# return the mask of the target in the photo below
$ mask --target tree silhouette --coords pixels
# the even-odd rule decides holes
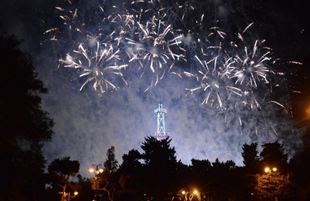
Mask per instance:
[[[91,187],[91,183],[89,179],[84,178],[80,175],[77,175],[78,181],[76,186],[75,187],[78,192],[78,196],[74,198],[74,201],[83,201],[92,200],[93,196],[93,192]]]
[[[279,169],[282,173],[286,171],[287,171],[288,165],[288,158],[287,154],[284,153],[284,150],[281,144],[278,143],[280,142],[275,142],[273,143],[267,143],[262,146],[263,148],[262,153],[261,151],[260,155],[262,158],[262,168],[265,166],[273,166]]]
[[[118,167],[118,162],[115,158],[115,148],[116,147],[112,146],[107,150],[107,159],[104,163],[104,167],[106,172],[110,174],[111,173],[115,173]]]
[[[194,186],[199,186],[200,190],[205,190],[205,192],[208,188],[207,184],[208,184],[208,175],[212,167],[211,163],[207,160],[202,160],[192,159],[191,161],[192,165],[190,167],[191,175],[190,173],[191,177],[189,180],[191,184],[189,185]]]
[[[243,175],[242,175],[245,181],[245,192],[246,192],[245,196],[246,200],[250,200],[253,196],[253,192],[255,191],[256,183],[257,183],[256,176],[259,170],[259,158],[257,148],[257,143],[253,143],[251,144],[244,144],[242,148],[243,149],[242,154],[244,166],[244,170]]]
[[[31,60],[30,56],[18,49],[19,43],[14,36],[0,35],[0,50],[1,70],[2,76],[0,80],[0,89],[1,93],[0,104],[0,159],[1,163],[0,170],[0,197],[4,200],[13,200],[17,201],[28,200],[41,200],[43,189],[44,191],[43,172],[45,161],[41,150],[44,141],[49,140],[53,132],[51,130],[53,125],[52,120],[48,117],[47,113],[42,110],[40,94],[47,92],[42,83],[38,78]]]
[[[60,159],[56,159],[53,161],[51,163],[48,167],[49,178],[49,182],[52,187],[51,191],[55,194],[57,194],[61,193],[61,201],[66,200],[66,199],[68,195],[72,195],[70,194],[73,188],[73,184],[70,182],[70,178],[78,173],[80,165],[78,161],[72,160],[70,160],[70,157],[65,157]]]
[[[57,159],[56,159],[53,161],[51,163],[48,167],[48,172],[53,175],[57,175],[67,179],[71,176],[72,176],[76,175],[79,171],[79,167],[80,165],[78,161],[74,160],[70,160],[70,157],[63,157],[65,158]]]
[[[114,200],[115,193],[118,188],[118,177],[116,173],[117,173],[118,167],[118,162],[115,158],[115,147],[113,146],[111,146],[107,151],[106,155],[107,157],[106,161],[104,163],[104,172],[98,175],[100,179],[100,190],[104,191],[107,198],[107,199],[111,201]]]
[[[291,179],[293,184],[295,184],[294,188],[296,200],[310,200],[310,179],[309,181],[310,175],[310,170],[309,172],[310,166],[310,139],[306,139],[305,142],[306,142],[302,150],[299,150],[290,162],[291,171],[292,173],[292,177]],[[305,136],[309,138],[309,135]]]
[[[277,172],[264,173],[260,174],[257,175],[257,184],[255,190],[255,196],[259,199],[257,200],[266,201],[272,201],[285,200],[288,196],[289,198],[290,189],[290,185],[289,176],[281,173],[277,171]]]
[[[231,170],[234,166],[234,164],[229,164],[227,165],[226,166],[224,162],[220,162],[218,158],[212,163],[212,167],[210,170],[208,178],[208,184],[209,198],[216,200],[224,200],[229,197],[230,192],[232,187],[231,184],[230,176]],[[225,189],[225,191],[222,190]]]
[[[256,177],[257,183],[255,190],[256,195],[259,197],[259,200],[279,200],[288,199],[289,195],[291,192],[292,187],[289,176],[288,171],[288,164],[287,160],[288,160],[287,154],[285,154],[282,145],[277,142],[272,143],[267,143],[263,145],[263,149],[260,155],[262,158],[261,162],[261,166]]]
[[[244,144],[242,148],[243,151],[242,152],[243,162],[245,166],[246,172],[248,173],[252,173],[252,174],[257,172],[258,164],[259,164],[259,160],[257,148],[257,143],[253,143],[251,144]]]
[[[134,201],[141,200],[143,197],[143,184],[142,180],[143,176],[141,173],[143,169],[142,170],[142,165],[140,161],[142,157],[139,151],[133,149],[128,152],[128,153],[123,155],[122,160],[123,158],[123,162],[121,165],[119,169],[119,181],[120,187],[119,200],[130,201]]]
[[[142,157],[140,153],[136,150],[131,150],[127,153],[129,154],[124,154],[122,158],[123,162],[121,166],[120,165],[121,182],[121,186],[123,189],[127,189],[138,192],[141,188],[141,182],[139,182],[141,179],[141,175],[142,165],[140,161],[139,161]]]
[[[141,147],[144,153],[142,153],[142,157],[144,161],[143,182],[146,191],[148,195],[154,198],[154,200],[163,200],[167,196],[168,192],[173,192],[175,187],[174,183],[176,179],[176,175],[177,163],[175,153],[175,149],[170,146],[171,139],[168,137],[162,140],[158,140],[153,137],[146,137]]]

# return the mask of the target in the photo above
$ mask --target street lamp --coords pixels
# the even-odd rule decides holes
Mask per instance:
[[[87,170],[91,173],[94,173],[96,177],[100,174],[104,172],[104,170],[101,164],[97,165],[93,165]]]
[[[61,201],[70,201],[70,200],[75,198],[79,194],[78,191],[74,191],[72,195],[71,192],[61,192],[59,193],[63,196],[61,196]]]
[[[305,113],[306,113],[306,117],[307,119],[310,118],[310,105],[309,105],[306,110]]]
[[[267,165],[264,169],[265,174],[266,173],[270,173],[271,171],[269,167]]]
[[[277,172],[279,170],[275,167],[273,167],[272,170],[273,172]]]
[[[196,189],[191,190],[193,191],[188,191],[182,190],[180,191],[182,195],[183,197],[184,195],[184,201],[192,201],[193,198],[196,197],[199,199],[199,194],[200,194],[198,190]]]
[[[275,167],[269,168],[271,167],[267,166],[264,168],[264,172],[267,174],[274,172],[277,172],[278,170],[278,168],[274,166]]]
[[[95,169],[91,167],[90,169],[89,167],[89,172],[92,173],[96,172],[95,171]]]
[[[96,165],[92,165],[88,170],[90,174],[91,172],[93,175],[93,177],[91,181],[92,187],[93,192],[94,190],[94,200],[97,201],[98,201],[97,199],[98,197],[100,201],[101,200],[102,192],[99,192],[104,189],[99,187],[101,187],[102,177],[101,177],[104,170],[103,166],[100,164]]]

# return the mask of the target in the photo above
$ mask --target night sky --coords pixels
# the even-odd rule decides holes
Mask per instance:
[[[59,17],[55,11],[55,6],[64,5],[64,1],[44,0],[11,0],[0,2],[0,31],[15,35],[22,41],[21,48],[31,54],[35,66],[40,78],[48,89],[49,93],[43,96],[43,107],[55,121],[53,138],[44,147],[45,156],[50,161],[57,157],[69,156],[80,161],[84,171],[90,164],[102,163],[105,159],[106,150],[113,144],[116,148],[116,153],[118,160],[132,148],[138,149],[146,136],[153,135],[156,129],[156,118],[153,111],[161,101],[168,111],[166,122],[166,128],[176,149],[178,159],[185,163],[190,163],[191,158],[215,160],[217,157],[221,160],[234,160],[238,165],[242,165],[241,148],[244,143],[258,142],[259,144],[278,140],[286,145],[287,150],[293,150],[301,145],[302,127],[309,125],[309,120],[305,119],[306,109],[310,103],[310,26],[309,22],[310,16],[306,1],[264,1],[260,0],[246,1],[211,0],[197,1],[205,6],[212,17],[229,36],[244,28],[247,24],[254,22],[252,33],[251,37],[266,39],[268,46],[272,48],[274,56],[281,58],[285,78],[281,81],[280,92],[272,93],[273,98],[285,104],[286,110],[265,108],[256,112],[243,110],[235,111],[222,111],[212,107],[201,105],[201,94],[188,95],[184,89],[194,85],[191,79],[181,79],[173,75],[168,75],[156,86],[147,92],[143,92],[148,85],[149,79],[145,76],[141,78],[128,72],[129,86],[124,85],[117,91],[105,93],[100,96],[89,87],[84,90],[78,91],[82,83],[75,71],[62,68],[58,60],[65,57],[70,48],[70,37],[66,36],[67,42],[59,43],[53,43],[47,40],[44,31],[59,24]],[[106,1],[93,0],[89,1],[78,1],[77,6],[85,16],[91,15],[90,10],[101,2],[109,2],[105,5],[116,4],[121,1]],[[293,65],[283,61],[298,61],[304,65]],[[243,125],[241,126],[237,117],[239,113],[243,115]]]

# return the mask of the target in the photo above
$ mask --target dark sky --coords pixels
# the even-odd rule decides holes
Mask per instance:
[[[44,42],[43,32],[57,22],[55,11],[55,7],[64,1],[42,0],[11,0],[0,2],[0,31],[15,35],[22,41],[22,48],[31,54],[39,75],[49,90],[48,94],[43,96],[43,108],[48,111],[55,122],[55,134],[52,139],[45,147],[45,153],[48,159],[68,155],[75,159],[80,159],[83,169],[92,163],[99,163],[105,160],[105,152],[113,144],[116,148],[116,153],[119,158],[130,149],[134,148],[138,149],[145,136],[154,134],[156,127],[155,116],[153,112],[159,102],[163,102],[164,106],[168,109],[167,124],[167,129],[172,139],[172,143],[176,148],[178,158],[187,163],[193,158],[206,158],[213,160],[218,157],[222,160],[232,159],[241,165],[241,147],[243,143],[256,142],[262,143],[279,139],[283,142],[293,140],[299,145],[299,136],[287,137],[273,135],[271,130],[275,129],[279,132],[289,123],[281,122],[272,114],[250,113],[245,121],[245,125],[242,129],[232,113],[228,113],[225,119],[216,109],[202,107],[198,96],[186,96],[184,90],[190,82],[171,77],[166,79],[148,93],[144,93],[145,80],[138,79],[129,86],[100,97],[90,91],[79,91],[79,86],[78,78],[59,67],[58,59],[64,56],[66,50]],[[310,16],[307,5],[307,1],[280,1],[246,0],[242,1],[209,0],[203,1],[219,20],[227,32],[243,27],[248,23],[254,22],[255,35],[266,39],[268,44],[272,48],[275,55],[285,61],[301,61],[302,66],[285,64],[285,85],[289,87],[290,94],[288,102],[293,106],[292,110],[297,126],[305,125],[309,122],[303,120],[305,116],[305,109],[310,103],[310,35],[309,22]],[[79,5],[86,9],[98,4],[96,0],[90,1],[80,1]],[[278,99],[289,94],[276,94]],[[259,129],[258,133],[249,135],[254,129]],[[292,91],[300,91],[300,94]]]

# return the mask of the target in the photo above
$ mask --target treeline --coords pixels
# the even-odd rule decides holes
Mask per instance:
[[[46,163],[42,153],[43,143],[50,139],[52,134],[53,121],[49,118],[47,113],[42,110],[40,94],[48,92],[38,78],[29,56],[18,48],[19,44],[13,36],[0,35],[0,48],[1,70],[0,89],[1,93],[0,106],[0,200],[15,201],[84,200],[134,201],[151,200],[163,201],[168,200],[206,200],[210,201],[257,200],[309,200],[310,188],[310,147],[306,136],[304,149],[296,153],[294,157],[289,161],[280,144],[276,142],[263,145],[262,151],[258,153],[256,144],[244,145],[242,154],[245,166],[239,167],[232,161],[221,162],[217,159],[214,163],[207,160],[192,160],[191,165],[186,165],[177,160],[175,150],[170,144],[170,138],[159,141],[152,137],[147,137],[141,146],[142,152],[132,150],[123,155],[123,160],[120,165],[115,159],[113,146],[107,152],[107,159],[102,166],[98,165],[91,169],[93,176],[90,180],[79,175],[79,162],[72,160],[68,157],[57,159],[49,164],[45,173]]]
[[[54,195],[52,200],[61,199],[61,193],[64,186],[71,186],[66,190],[74,196],[74,191],[79,191],[79,195],[71,197],[77,200],[86,200],[135,201],[154,200],[158,201],[173,200],[237,201],[247,201],[251,200],[264,201],[285,200],[289,201],[304,200],[309,200],[310,191],[309,172],[306,172],[310,166],[309,153],[309,149],[299,152],[289,163],[287,156],[284,152],[282,145],[277,142],[264,144],[261,152],[257,152],[257,144],[244,144],[242,153],[244,166],[239,167],[232,161],[221,162],[218,159],[213,162],[206,160],[201,160],[191,159],[191,165],[186,165],[177,160],[174,148],[170,146],[170,137],[160,141],[153,137],[147,137],[141,146],[142,152],[133,149],[122,157],[123,161],[119,166],[114,154],[114,146],[107,150],[107,159],[102,166],[99,164],[91,168],[93,174],[91,179],[86,180],[78,176],[79,180],[75,182],[69,180],[69,175],[73,176],[79,172],[74,167],[74,163],[79,163],[76,161],[71,161],[69,158],[57,159],[50,164],[48,175],[52,178],[58,177],[62,175],[60,180],[50,180],[49,194]],[[67,173],[65,169],[57,173],[50,171],[56,163],[62,164],[62,168],[66,167],[69,160],[72,164],[72,171]]]

